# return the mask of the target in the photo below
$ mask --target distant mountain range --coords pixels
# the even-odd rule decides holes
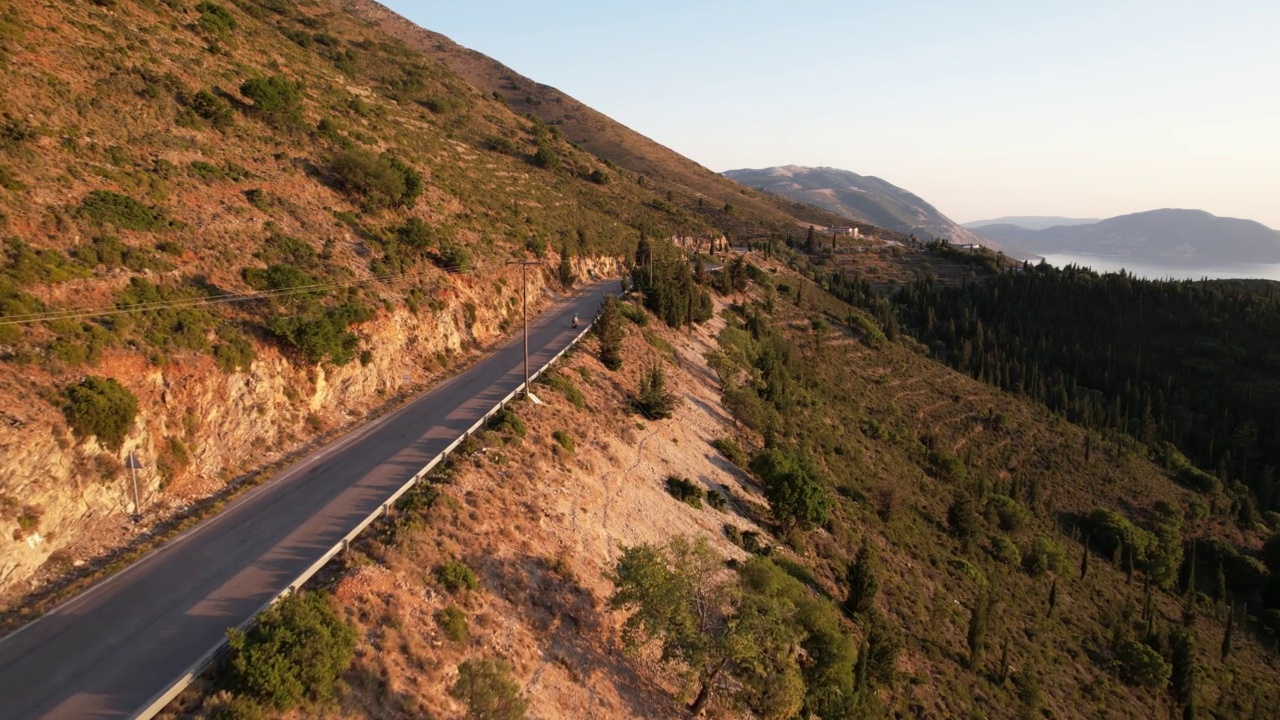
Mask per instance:
[[[993,219],[975,221],[961,224],[966,228],[974,230],[992,225],[1015,225],[1027,229],[1040,230],[1056,226],[1067,226],[1099,223],[1100,218],[1072,218],[1052,216],[1007,216]]]
[[[1222,262],[1280,262],[1280,233],[1254,221],[1219,217],[1201,210],[1162,209],[1115,217],[1101,221],[1055,225],[1038,229],[1011,222],[980,225],[975,232],[1013,254],[1083,253],[1187,264]],[[1029,218],[1035,223],[1049,218]]]
[[[832,168],[817,168],[789,165],[759,169],[740,169],[725,171],[723,175],[741,184],[812,205],[844,217],[900,232],[914,234],[922,240],[944,236],[955,243],[982,243],[981,239],[971,231],[947,217],[921,198],[880,178]]]

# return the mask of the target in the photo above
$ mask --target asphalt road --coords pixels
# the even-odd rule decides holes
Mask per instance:
[[[174,682],[189,667],[224,640],[226,630],[243,622],[321,557],[429,461],[523,382],[522,339],[518,336],[479,363],[402,408],[331,443],[235,501],[225,511],[0,642],[0,718],[6,720],[132,717]],[[617,292],[616,280],[593,285],[530,323],[530,372],[547,362],[581,331],[570,328],[570,316],[593,317],[606,291]]]

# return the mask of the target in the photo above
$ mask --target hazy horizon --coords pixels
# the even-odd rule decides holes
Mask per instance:
[[[999,2],[939,8],[921,2],[866,5],[821,0],[799,7],[760,2],[601,4],[572,1],[547,5],[508,2],[456,3],[385,0],[397,13],[567,94],[715,171],[788,165],[827,166],[879,177],[915,193],[958,222],[1012,215],[1107,217],[1166,207],[1192,208],[1280,227],[1280,208],[1271,195],[1280,184],[1280,93],[1265,91],[1280,74],[1280,53],[1270,33],[1280,25],[1280,4],[1252,1],[1212,6],[1187,1],[1079,3],[1057,7]]]

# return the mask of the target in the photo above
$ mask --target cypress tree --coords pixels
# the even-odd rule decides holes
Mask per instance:
[[[869,542],[865,542],[859,551],[854,563],[849,567],[847,574],[847,582],[848,594],[844,607],[851,617],[855,617],[865,614],[874,607],[874,600],[878,591],[878,581],[876,574],[874,549]]]
[[[618,370],[622,364],[621,347],[625,333],[618,301],[614,296],[608,295],[601,307],[593,329],[599,341],[599,359],[609,370]]]
[[[1188,717],[1188,710],[1194,703],[1194,693],[1197,669],[1195,656],[1194,635],[1190,629],[1180,628],[1171,636],[1171,668],[1170,687],[1176,701],[1183,709],[1183,716]],[[1194,715],[1194,710],[1189,711]]]
[[[1194,602],[1196,590],[1196,568],[1197,562],[1196,555],[1198,542],[1193,540],[1191,544],[1191,553],[1185,591],[1185,595],[1189,598],[1191,602]]]
[[[1056,607],[1057,601],[1057,579],[1055,577],[1052,583],[1048,598],[1048,608],[1047,617],[1051,617]]]
[[[987,625],[987,618],[989,602],[984,592],[980,591],[970,609],[970,619],[968,628],[967,639],[969,652],[968,663],[968,669],[972,671],[976,670],[980,663]]]
[[[1000,665],[1000,673],[999,678],[1001,683],[1004,683],[1008,678],[1010,667],[1009,654],[1010,640],[1006,637],[1002,643],[1002,647]]]
[[[1234,630],[1235,620],[1235,615],[1234,608],[1228,602],[1227,615],[1227,621],[1221,646],[1221,658],[1224,662],[1229,656],[1232,649],[1232,638]]]
[[[1082,558],[1080,568],[1080,579],[1082,580],[1086,578],[1089,566],[1089,536],[1086,534],[1084,538]]]
[[[868,673],[870,657],[870,649],[868,641],[865,636],[858,651],[858,656],[855,668],[855,690],[859,695],[867,689],[868,685]]]

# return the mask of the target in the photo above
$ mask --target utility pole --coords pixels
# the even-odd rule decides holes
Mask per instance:
[[[142,467],[134,452],[130,452],[127,461],[127,466],[131,469],[134,500],[134,513],[135,519],[141,515],[139,492],[137,481],[136,472],[138,468]]]
[[[524,394],[532,399],[529,383],[529,364],[527,298],[527,266],[538,265],[539,261],[521,260],[512,260],[505,263],[509,265],[520,265],[522,276],[522,305],[523,327],[523,340],[524,350],[523,354],[524,382]]]

